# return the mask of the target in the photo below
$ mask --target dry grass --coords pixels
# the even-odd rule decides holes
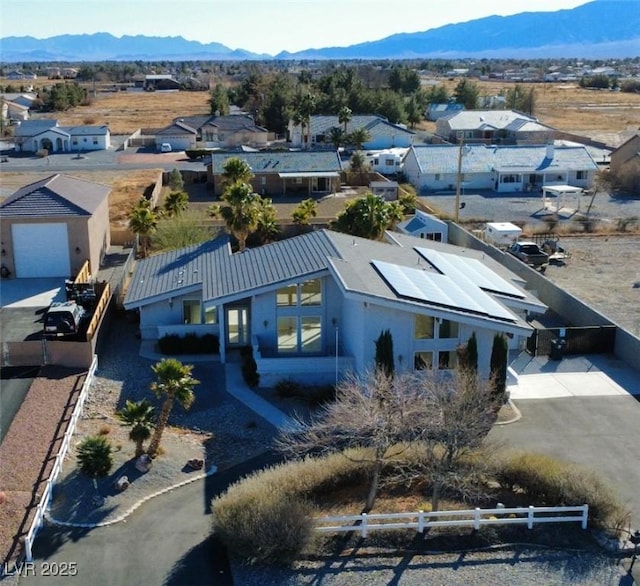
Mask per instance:
[[[640,94],[582,89],[575,83],[544,83],[528,84],[523,87],[536,89],[536,116],[545,123],[564,131],[589,133],[596,132],[615,133],[637,129],[640,125]],[[209,111],[209,92],[103,92],[96,95],[91,105],[78,107],[58,115],[61,125],[92,124],[109,124],[112,134],[129,134],[139,128],[157,128],[167,126],[172,119],[182,115],[206,115]],[[490,81],[474,80],[483,96],[495,95],[514,87],[513,83],[496,80]],[[442,80],[448,92],[452,94],[458,80]],[[426,122],[419,126],[426,130],[433,130],[434,124]]]
[[[92,104],[85,106],[80,106],[63,113],[56,114],[62,126],[84,124],[87,119],[93,120],[92,124],[108,124],[113,135],[128,135],[140,128],[161,128],[167,126],[177,116],[206,115],[209,111],[209,92],[115,92],[113,93],[98,93]]]

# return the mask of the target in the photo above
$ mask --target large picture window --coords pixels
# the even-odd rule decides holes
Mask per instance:
[[[419,340],[424,339],[430,339],[434,338],[434,318],[431,316],[420,315],[416,315],[414,321],[414,335],[415,339]]]
[[[444,319],[440,322],[439,331],[439,338],[444,339],[458,338],[459,333],[459,324],[456,322]]]
[[[320,279],[312,279],[299,284],[289,285],[278,289],[276,296],[277,302],[277,306],[284,307],[301,305],[310,306],[317,306],[322,304],[322,286]]]
[[[431,370],[433,367],[433,352],[416,352],[414,356],[414,370]]]
[[[298,318],[293,316],[283,316],[278,318],[278,352],[283,353],[296,352],[298,348]]]
[[[457,366],[457,351],[442,351],[438,353],[438,369],[443,370],[455,369]]]
[[[301,317],[301,336],[300,343],[302,352],[321,352],[321,317]]]

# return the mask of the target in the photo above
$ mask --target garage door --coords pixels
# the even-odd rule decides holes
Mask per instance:
[[[70,277],[70,269],[69,249],[67,227],[66,223],[46,223],[42,224],[12,224],[12,234],[16,272],[16,276],[20,278],[59,277]]]

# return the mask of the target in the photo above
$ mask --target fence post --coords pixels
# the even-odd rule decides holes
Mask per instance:
[[[361,515],[362,519],[362,527],[361,534],[363,538],[367,538],[367,515],[368,514],[364,513]]]
[[[474,529],[479,531],[480,527],[480,508],[476,507],[474,513]]]
[[[527,525],[528,529],[532,529],[533,528],[534,518],[534,506],[529,506],[528,513],[528,518]]]
[[[582,525],[582,530],[587,529],[588,515],[589,504],[584,504],[582,508],[583,508]]]
[[[424,531],[424,512],[423,510],[419,510],[418,515],[418,533],[423,533]]]

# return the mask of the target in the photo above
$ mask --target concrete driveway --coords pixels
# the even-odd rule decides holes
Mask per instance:
[[[519,385],[510,388],[512,399],[523,417],[515,423],[494,427],[489,437],[512,448],[545,454],[579,464],[597,472],[617,491],[621,499],[631,510],[634,527],[640,528],[640,374],[608,356],[571,357],[556,363],[545,358],[525,359],[519,366]]]

